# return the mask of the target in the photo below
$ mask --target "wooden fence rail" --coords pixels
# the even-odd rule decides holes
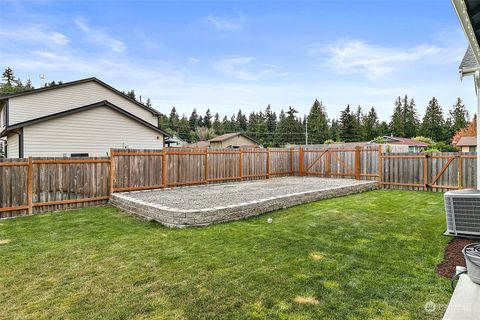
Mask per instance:
[[[348,148],[326,148],[322,146],[304,146],[291,148],[256,148],[234,149],[186,148],[166,148],[157,150],[110,149],[110,157],[86,158],[48,158],[0,159],[0,218],[74,208],[107,202],[112,192],[154,189],[180,186],[261,179],[283,176],[320,176],[330,178],[350,178],[366,180],[377,180],[382,187],[434,191],[446,191],[451,189],[476,187],[476,154],[460,153],[435,153],[431,154],[409,153],[382,153],[380,146]]]

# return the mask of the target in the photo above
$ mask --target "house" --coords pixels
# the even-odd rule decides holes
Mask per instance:
[[[164,138],[169,136],[166,132],[158,128],[158,117],[160,113],[154,109],[138,102],[112,87],[96,78],[89,78],[53,86],[36,89],[16,94],[0,97],[0,139],[6,140],[6,154],[8,158],[48,156],[106,156],[111,148],[152,148],[156,149],[164,147]]]
[[[420,152],[427,148],[429,144],[414,139],[408,138],[399,137],[391,136],[384,136],[382,137],[385,141],[385,145],[386,144],[393,146],[403,146],[408,150],[405,152]]]
[[[229,148],[252,147],[258,147],[259,143],[246,135],[240,132],[234,133],[229,133],[221,135],[209,140],[210,147],[215,148]]]
[[[465,137],[460,137],[460,138],[455,144],[455,146],[461,150],[461,152],[476,152],[477,150],[477,142],[476,137],[472,136],[463,136]]]
[[[400,137],[388,136],[383,136],[384,143],[382,144],[384,152],[388,149],[392,152],[400,153],[415,152],[421,152],[429,146],[428,144],[414,139]],[[332,147],[341,148],[345,147],[347,148],[364,147],[373,146],[377,145],[373,140],[371,141],[347,142],[336,142],[330,145]]]

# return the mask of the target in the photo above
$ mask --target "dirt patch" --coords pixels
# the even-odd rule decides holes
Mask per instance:
[[[0,239],[0,245],[2,245],[10,243],[10,239]]]
[[[310,304],[315,305],[319,304],[319,302],[316,298],[309,296],[299,296],[295,297],[294,301],[300,304]]]
[[[473,243],[479,243],[480,239],[454,238],[450,242],[445,250],[443,262],[437,266],[437,273],[441,276],[448,278],[451,278],[455,273],[455,266],[466,266],[462,250],[466,245]]]

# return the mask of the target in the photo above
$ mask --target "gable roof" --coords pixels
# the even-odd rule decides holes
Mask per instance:
[[[30,120],[26,121],[7,127],[4,131],[0,133],[0,136],[4,136],[8,132],[31,125],[62,117],[81,112],[95,108],[100,107],[107,107],[124,115],[139,123],[144,125],[157,132],[167,137],[171,137],[168,133],[163,130],[140,118],[113,104],[106,100],[98,102],[84,106],[60,112],[53,114]]]
[[[208,140],[210,142],[222,142],[234,137],[241,136],[242,136],[252,141],[257,144],[259,143],[250,137],[240,132],[236,132],[234,133],[229,133],[218,136],[212,139]]]
[[[477,141],[476,137],[470,136],[463,136],[465,137],[461,137],[456,144],[456,146],[460,147],[465,146],[475,146],[477,145]]]
[[[3,100],[20,96],[23,96],[31,94],[58,89],[79,84],[90,82],[94,82],[110,90],[126,99],[139,106],[149,111],[154,115],[161,115],[161,113],[153,108],[147,106],[139,102],[120,91],[100,80],[94,77],[87,78],[78,80],[64,83],[52,86],[39,88],[26,91],[3,96],[0,97],[0,101]]]
[[[468,46],[468,47],[463,58],[461,63],[459,67],[460,70],[467,70],[472,69],[479,68],[479,66],[476,60],[473,52],[470,46]]]
[[[428,147],[429,145],[430,144],[413,139],[400,137],[388,136],[383,136],[384,139],[389,141],[388,142],[389,144],[406,145],[411,146]]]

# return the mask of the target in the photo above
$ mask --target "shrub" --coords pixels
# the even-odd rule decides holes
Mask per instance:
[[[418,136],[412,139],[414,139],[414,140],[426,143],[430,145],[434,144],[435,142],[430,138],[422,136]]]
[[[334,140],[330,139],[328,139],[324,141],[324,144],[333,144],[334,142]]]
[[[379,136],[373,139],[374,144],[375,143],[378,144],[385,144],[386,142],[386,140],[381,136]]]

